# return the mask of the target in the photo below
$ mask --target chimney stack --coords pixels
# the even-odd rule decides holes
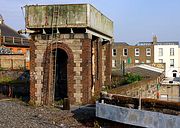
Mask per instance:
[[[3,24],[3,20],[4,22],[2,15],[0,13],[0,24]]]
[[[157,44],[157,36],[155,34],[153,37],[153,44]]]

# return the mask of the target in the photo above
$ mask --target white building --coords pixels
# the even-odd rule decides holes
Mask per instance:
[[[165,76],[168,77],[179,77],[179,71],[180,73],[179,64],[179,42],[156,42],[154,45],[154,62],[157,63],[165,63],[166,66],[165,71]]]

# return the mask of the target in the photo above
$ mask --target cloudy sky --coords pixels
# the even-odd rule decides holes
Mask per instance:
[[[22,7],[28,4],[54,4],[77,3],[89,3],[96,7],[99,10],[108,17],[114,22],[114,40],[117,42],[122,41],[127,42],[131,44],[135,44],[136,42],[143,41],[151,41],[153,35],[157,35],[159,41],[180,41],[180,0],[0,0],[0,13],[4,18],[6,24],[17,30],[25,28],[23,14],[21,8]]]

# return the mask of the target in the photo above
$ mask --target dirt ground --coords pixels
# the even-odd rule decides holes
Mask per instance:
[[[41,107],[35,107],[28,105],[28,104],[17,99],[10,99],[2,95],[0,95],[0,127],[3,128],[73,128],[71,127],[78,128],[94,127],[95,117],[95,106],[93,105],[79,106],[71,106],[71,110],[62,110],[61,107],[49,107],[45,106]]]

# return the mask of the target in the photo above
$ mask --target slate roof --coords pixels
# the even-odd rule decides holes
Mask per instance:
[[[114,45],[123,45],[127,46],[130,45],[125,42],[114,42]]]
[[[158,42],[155,44],[153,45],[179,45],[179,42],[175,41],[168,41],[170,42],[166,41],[168,42]],[[146,45],[152,45],[154,43],[152,42],[140,42],[136,44],[137,46]]]
[[[25,39],[27,39],[25,36],[18,34],[19,33],[7,25],[3,22],[2,24],[0,23],[1,36],[3,36],[1,37],[5,36],[7,40],[8,37],[8,42],[6,39],[6,42],[1,42],[3,45],[8,46],[18,46],[25,47],[23,46],[29,47],[29,43],[28,40]],[[19,40],[24,39],[26,40],[26,41],[22,43],[20,41],[17,43],[13,43],[13,36],[15,38],[19,38]],[[2,15],[0,15],[0,20],[4,20],[2,18]]]

